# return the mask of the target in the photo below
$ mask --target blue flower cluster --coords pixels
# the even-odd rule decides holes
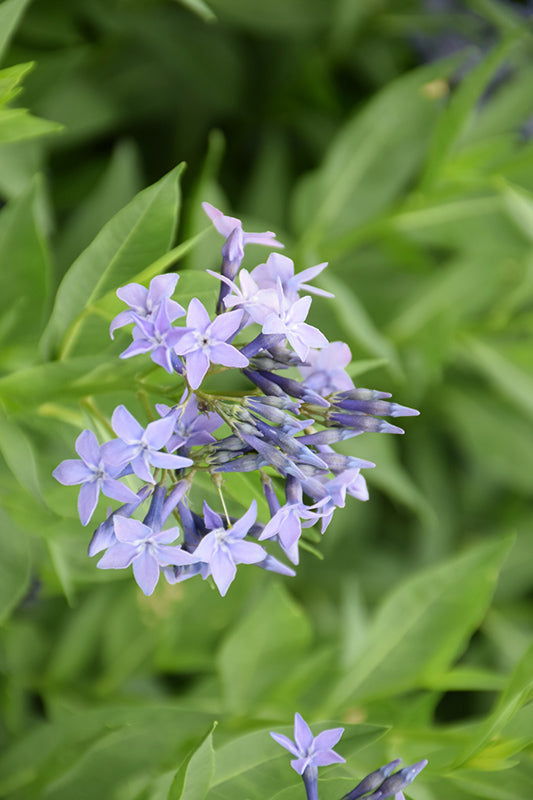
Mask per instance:
[[[65,485],[81,484],[78,507],[81,523],[87,526],[95,510],[100,492],[122,504],[97,527],[88,549],[91,556],[105,551],[97,565],[100,569],[123,569],[132,566],[135,579],[145,595],[153,592],[162,572],[169,584],[196,576],[211,577],[224,596],[241,564],[249,564],[290,576],[294,570],[270,554],[262,543],[276,541],[291,564],[298,565],[302,529],[319,523],[324,534],[337,507],[344,507],[347,493],[363,501],[369,497],[361,469],[375,466],[370,462],[335,452],[333,444],[367,431],[404,433],[381,417],[410,416],[419,412],[388,401],[389,394],[355,387],[346,370],[352,356],[345,342],[329,342],[321,331],[306,322],[313,294],[332,296],[308,283],[326,267],[324,263],[295,274],[293,261],[277,252],[250,272],[241,268],[246,243],[282,248],[272,232],[246,233],[240,221],[204,202],[204,210],[224,239],[221,273],[208,272],[221,283],[214,319],[198,298],[191,299],[187,311],[172,298],[179,278],[176,273],[156,276],[147,288],[133,282],[116,292],[128,307],[112,321],[110,332],[132,323],[132,343],[121,355],[122,359],[148,353],[154,363],[178,378],[175,405],[156,404],[158,416],[144,427],[123,405],[116,407],[110,423],[117,438],[100,446],[91,430],[82,431],[75,444],[79,459],[64,460],[53,473]],[[228,515],[223,494],[223,473],[258,471],[271,518],[258,523],[255,499],[240,520]],[[202,384],[209,372],[238,369],[251,384],[244,397],[208,393]],[[192,508],[188,495],[196,474],[201,471],[208,474],[219,492],[221,507],[217,512],[204,503],[202,513]],[[129,476],[142,484],[136,491],[120,481]],[[163,527],[171,517],[172,527]]]
[[[308,725],[298,712],[294,720],[294,742],[282,734],[272,732],[271,735],[274,740],[296,757],[291,762],[291,766],[303,779],[308,800],[318,800],[318,767],[345,762],[345,759],[332,749],[340,739],[344,731],[343,728],[328,729],[314,737]],[[396,759],[366,776],[354,789],[344,796],[341,800],[383,800],[394,797],[394,800],[405,800],[403,791],[429,763],[426,758],[413,765],[397,770],[401,759]]]

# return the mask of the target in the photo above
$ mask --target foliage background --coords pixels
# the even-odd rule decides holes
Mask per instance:
[[[303,789],[266,731],[284,729],[297,709],[313,723],[346,723],[341,751],[347,766],[324,769],[320,789],[322,800],[337,798],[383,762],[401,756],[406,764],[427,756],[431,763],[407,794],[418,800],[527,799],[532,787],[531,510],[533,475],[533,41],[528,6],[491,0],[436,2],[296,0],[4,0],[0,4],[0,252],[0,436],[1,798],[132,800],[301,797]],[[320,546],[323,562],[306,553],[295,580],[281,580],[244,569],[225,600],[203,583],[159,588],[152,599],[142,597],[129,576],[99,573],[86,557],[87,533],[76,520],[75,491],[56,485],[50,474],[59,461],[72,455],[74,436],[123,399],[131,406],[142,388],[139,365],[115,360],[125,341],[108,342],[108,322],[118,308],[112,291],[134,277],[177,265],[182,298],[213,292],[201,271],[218,263],[220,242],[199,210],[203,198],[243,217],[248,229],[275,229],[300,269],[326,259],[331,263],[322,284],[336,293],[336,301],[315,301],[314,323],[352,347],[358,384],[391,391],[399,402],[422,409],[421,418],[407,421],[405,438],[365,435],[353,450],[379,464],[369,476],[372,501],[341,510]]]

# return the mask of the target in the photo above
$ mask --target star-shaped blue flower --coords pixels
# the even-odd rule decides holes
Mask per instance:
[[[298,712],[296,713],[294,723],[294,742],[282,734],[271,732],[271,737],[279,744],[297,757],[291,761],[291,765],[298,774],[302,775],[307,768],[312,767],[326,766],[335,763],[342,763],[346,760],[332,749],[341,738],[344,728],[338,728],[325,730],[314,737],[308,725]]]

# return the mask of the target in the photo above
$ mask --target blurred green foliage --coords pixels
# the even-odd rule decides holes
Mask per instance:
[[[525,800],[531,796],[533,723],[531,638],[533,450],[533,143],[532,137],[533,30],[522,7],[492,0],[441,5],[438,12],[416,2],[325,0],[2,0],[0,8],[0,256],[3,278],[0,299],[0,627],[1,715],[0,798],[183,800],[301,797],[303,790],[267,730],[283,730],[297,709],[313,722],[330,719],[347,725],[340,749],[348,764],[324,770],[320,797],[334,800],[383,762],[399,756],[407,763],[427,756],[431,763],[407,794],[418,800]],[[376,461],[369,504],[349,504],[318,544],[325,560],[306,554],[294,581],[243,570],[226,598],[197,583],[160,587],[152,599],[142,598],[128,575],[99,573],[85,555],[87,538],[75,515],[75,491],[56,485],[50,472],[72,452],[74,438],[83,426],[103,431],[100,419],[120,400],[131,404],[160,390],[137,363],[116,361],[125,340],[108,341],[108,322],[119,309],[116,286],[172,268],[182,271],[179,300],[215,298],[211,279],[200,270],[217,267],[219,243],[199,209],[204,198],[242,216],[250,229],[275,229],[300,268],[329,259],[322,285],[336,293],[335,301],[315,300],[313,321],[332,339],[346,340],[353,351],[356,383],[385,390],[422,412],[401,440],[368,434],[357,441],[356,455]],[[257,489],[238,475],[227,483],[235,503]],[[428,53],[446,57],[425,63]]]

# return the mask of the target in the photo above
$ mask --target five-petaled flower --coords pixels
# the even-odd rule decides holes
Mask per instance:
[[[273,732],[270,734],[275,741],[297,757],[290,762],[293,769],[301,775],[310,767],[326,766],[335,763],[342,763],[346,760],[332,749],[341,738],[344,728],[337,728],[325,730],[314,737],[308,725],[297,711],[294,720],[294,741],[281,734]]]

